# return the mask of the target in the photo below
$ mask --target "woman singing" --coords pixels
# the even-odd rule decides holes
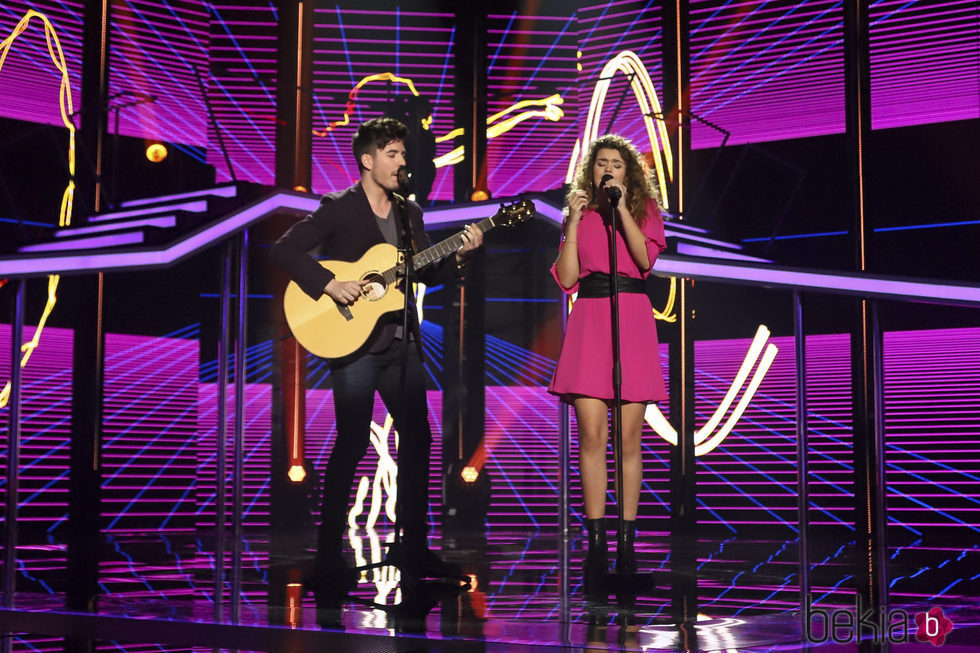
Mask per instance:
[[[611,309],[609,286],[610,266],[608,228],[611,212],[610,196],[619,193],[616,241],[622,375],[622,480],[621,496],[625,528],[617,534],[616,571],[630,573],[637,571],[634,549],[637,508],[642,477],[641,434],[646,404],[667,398],[660,362],[655,321],[643,279],[647,277],[660,252],[666,248],[663,224],[657,201],[657,192],[648,177],[646,166],[633,144],[618,135],[605,135],[592,142],[567,195],[567,212],[560,251],[551,273],[567,294],[579,292],[569,316],[557,365],[549,390],[574,407],[579,433],[579,462],[588,536],[588,550],[585,561],[586,592],[608,568],[604,519],[608,477],[606,463],[609,411],[614,406]]]

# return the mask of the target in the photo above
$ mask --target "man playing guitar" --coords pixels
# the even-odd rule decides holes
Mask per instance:
[[[355,578],[342,553],[342,539],[349,507],[349,495],[358,462],[362,459],[370,442],[370,424],[376,390],[394,419],[394,428],[400,433],[397,512],[402,544],[397,556],[391,551],[388,557],[414,578],[456,576],[460,570],[442,560],[427,546],[429,465],[432,435],[428,419],[420,334],[416,315],[409,316],[410,333],[403,334],[401,314],[388,313],[381,319],[364,346],[350,356],[330,361],[337,435],[325,470],[314,582],[352,583]],[[408,217],[416,252],[428,247],[420,206],[409,200],[401,211],[391,194],[399,189],[398,170],[405,165],[406,125],[392,118],[379,118],[360,125],[353,140],[353,150],[360,172],[360,181],[345,190],[323,196],[319,208],[291,227],[272,247],[271,256],[311,299],[319,299],[324,294],[352,310],[371,291],[366,280],[339,279],[308,253],[319,245],[321,257],[354,262],[373,246],[384,242],[397,246],[402,236],[402,214]],[[418,271],[418,280],[431,284],[460,275],[470,253],[482,245],[482,231],[474,225],[467,226],[456,254]],[[400,387],[401,339],[407,337],[415,346],[409,346],[404,387]]]

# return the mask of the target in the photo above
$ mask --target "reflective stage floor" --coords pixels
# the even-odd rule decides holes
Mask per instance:
[[[242,544],[240,579],[227,574],[220,607],[216,608],[213,544],[193,535],[132,534],[107,536],[99,565],[100,596],[92,613],[65,610],[64,547],[57,544],[18,547],[21,572],[12,607],[0,609],[3,630],[12,630],[11,651],[63,651],[66,637],[98,641],[98,650],[135,651],[189,651],[219,649],[290,651],[388,651],[619,650],[790,651],[804,649],[857,650],[859,635],[868,646],[891,635],[893,650],[932,650],[941,642],[944,651],[980,650],[980,572],[980,551],[975,543],[955,546],[922,540],[895,545],[891,550],[889,612],[874,616],[857,606],[853,586],[855,557],[854,542],[834,537],[811,542],[809,601],[799,595],[799,541],[745,537],[705,538],[684,545],[696,548],[697,622],[677,625],[673,607],[677,588],[690,581],[671,570],[672,543],[667,533],[644,533],[637,544],[641,569],[655,573],[656,588],[637,595],[586,601],[582,595],[582,538],[576,528],[571,539],[567,583],[563,583],[559,552],[561,542],[555,533],[490,532],[484,537],[432,538],[445,558],[461,565],[472,580],[469,590],[430,584],[418,589],[403,588],[397,571],[390,567],[366,571],[352,594],[336,609],[319,609],[303,581],[311,563],[311,551],[302,545],[276,543],[252,533]],[[350,560],[360,564],[381,559],[386,533],[351,533]],[[234,606],[229,591],[239,582],[241,602]],[[926,628],[943,640],[915,640]]]

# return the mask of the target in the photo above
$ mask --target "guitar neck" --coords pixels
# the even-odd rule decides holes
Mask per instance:
[[[463,245],[463,232],[461,232],[444,240],[415,255],[412,259],[412,270],[416,271],[454,252]],[[492,218],[486,218],[475,224],[484,234],[495,226]]]

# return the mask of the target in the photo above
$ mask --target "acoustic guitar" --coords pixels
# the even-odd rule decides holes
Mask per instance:
[[[366,280],[360,299],[351,305],[340,304],[325,293],[314,301],[294,282],[288,283],[283,302],[287,322],[294,336],[304,348],[320,357],[331,359],[343,358],[359,350],[366,342],[379,320],[384,314],[401,310],[405,304],[400,282],[404,274],[404,255],[393,245],[382,243],[372,247],[356,262],[329,260],[319,262],[341,280]],[[512,226],[529,221],[535,210],[533,203],[523,199],[506,206],[502,205],[495,215],[475,224],[484,233],[497,226]],[[453,236],[414,255],[411,260],[412,273],[455,252],[463,243],[462,232]]]

